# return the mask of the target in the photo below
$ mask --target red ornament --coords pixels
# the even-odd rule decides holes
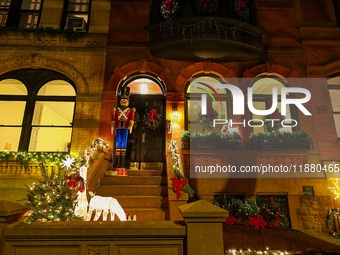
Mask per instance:
[[[226,218],[225,222],[230,225],[234,225],[235,221],[236,221],[236,217],[232,216],[230,216]]]

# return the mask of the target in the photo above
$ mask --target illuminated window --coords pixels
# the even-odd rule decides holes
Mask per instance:
[[[5,27],[17,27],[25,29],[34,29],[38,27],[39,22],[41,14],[43,0],[0,0],[0,26]]]
[[[255,109],[260,110],[267,110],[271,108],[272,102],[273,88],[277,88],[278,100],[277,109],[281,115],[282,111],[281,106],[281,88],[285,87],[282,80],[276,77],[264,77],[259,79],[252,85],[253,93],[253,105]],[[266,122],[265,119],[269,119],[275,116],[267,116],[252,114],[252,119],[258,120],[262,120],[265,124],[260,127],[253,127],[254,134],[259,133],[264,133],[269,132],[274,130],[271,128],[272,122]],[[283,119],[292,119],[292,110],[290,105],[286,105],[286,114]],[[277,131],[282,132],[291,132],[294,130],[290,127],[279,128]],[[258,121],[258,122],[254,121],[254,126],[260,126],[262,122]],[[287,99],[289,96],[287,93]]]
[[[335,123],[337,134],[340,139],[340,76],[336,76],[338,77],[334,77],[327,80],[328,82],[328,86],[331,100],[333,112],[333,115]]]
[[[65,4],[64,20],[63,27],[72,28],[77,31],[86,31],[88,30],[89,18],[90,14],[91,0],[68,0],[66,6]]]
[[[76,92],[70,80],[63,76],[55,72],[46,70],[28,70],[23,69],[6,74],[1,76],[19,77],[23,80],[11,79],[3,79],[0,75],[0,107],[7,111],[0,111],[0,151],[6,150],[17,151],[68,151],[71,140],[75,103]],[[53,75],[56,78],[65,78],[63,79],[53,79]]]
[[[8,15],[10,6],[11,4],[11,0],[1,0],[0,3],[0,27],[5,27],[6,25]]]
[[[0,150],[17,151],[19,147],[20,137],[22,129],[23,120],[28,94],[26,87],[23,83],[17,80],[13,79],[8,79],[0,81],[0,143]]]
[[[199,131],[214,131],[218,132],[221,131],[221,126],[219,126],[208,128],[201,124],[200,125],[201,102],[201,97],[202,93],[206,93],[202,89],[206,88],[200,83],[203,83],[214,87],[215,84],[221,84],[220,78],[212,76],[197,76],[199,77],[192,78],[187,88],[185,100],[186,100],[186,129],[192,132]],[[229,104],[230,104],[230,94],[224,89],[219,88],[215,88],[216,92],[221,97],[222,105],[219,101],[216,94],[210,91],[210,95],[207,98],[207,110],[211,109],[218,114],[217,115],[216,119],[227,119],[231,116]]]
[[[133,94],[138,94],[159,95],[163,95],[163,93],[161,89],[158,84],[151,80],[147,78],[140,78],[134,80],[130,83],[129,83],[128,87],[130,87],[130,93]]]

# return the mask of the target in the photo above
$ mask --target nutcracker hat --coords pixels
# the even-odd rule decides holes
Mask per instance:
[[[121,98],[125,98],[129,99],[130,95],[130,88],[129,87],[125,87],[123,88],[122,89],[121,94]]]

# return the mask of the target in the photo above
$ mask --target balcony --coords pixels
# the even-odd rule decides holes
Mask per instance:
[[[249,14],[243,17],[237,16],[233,1],[219,1],[215,12],[201,14],[195,7],[195,1],[180,1],[178,12],[174,14],[173,19],[166,20],[161,14],[159,2],[154,1],[151,8],[151,25],[145,29],[149,32],[149,49],[152,55],[157,58],[173,60],[193,60],[197,61],[204,60],[227,61],[242,61],[258,59],[264,56],[264,49],[262,39],[263,31],[257,27],[256,9],[250,0],[248,4]]]

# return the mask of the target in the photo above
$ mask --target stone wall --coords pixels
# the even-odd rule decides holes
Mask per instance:
[[[315,233],[328,233],[328,229],[326,225],[327,215],[328,211],[332,206],[330,197],[326,196],[321,196],[313,198],[308,198],[301,196],[300,199],[300,208],[296,209],[299,220],[303,222],[303,226],[305,231]]]

